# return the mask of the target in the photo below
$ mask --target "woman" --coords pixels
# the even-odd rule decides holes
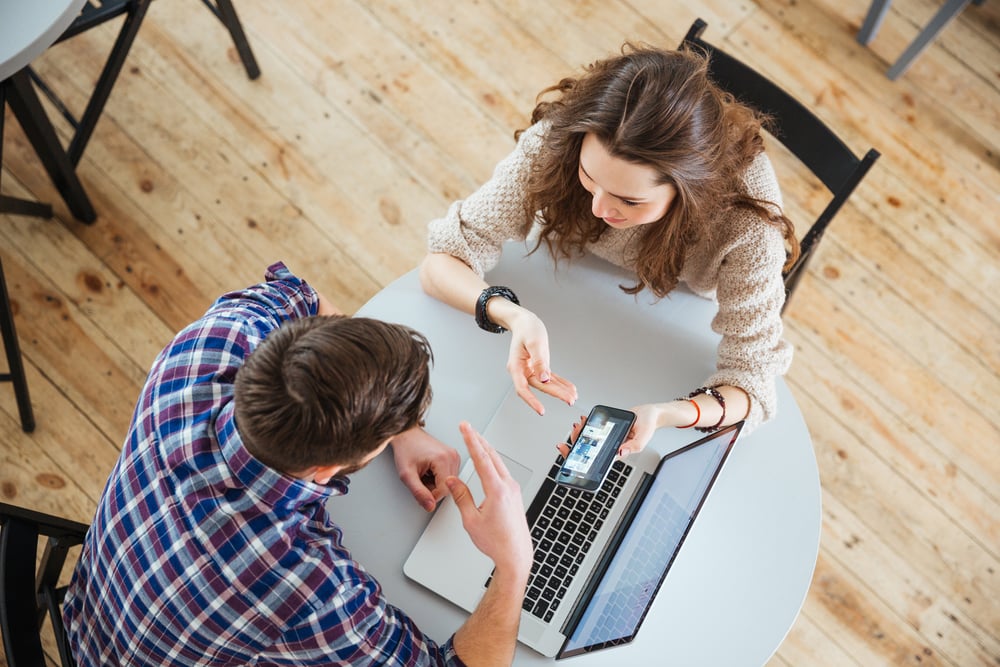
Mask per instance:
[[[543,408],[532,387],[571,404],[577,399],[574,384],[550,371],[548,334],[542,320],[518,303],[513,292],[501,286],[489,287],[482,276],[498,262],[503,242],[535,233],[557,261],[589,252],[636,273],[636,284],[621,288],[632,295],[646,289],[663,298],[681,282],[703,298],[717,299],[719,309],[711,327],[722,336],[715,373],[684,397],[636,406],[636,425],[620,451],[623,456],[644,448],[657,428],[670,426],[710,431],[745,418],[745,433],[773,416],[776,409],[775,377],[788,369],[793,350],[782,338],[783,266],[797,258],[798,246],[791,223],[782,213],[779,187],[763,146],[761,130],[764,119],[709,82],[705,58],[691,51],[668,51],[626,44],[619,56],[593,63],[579,78],[566,78],[541,93],[529,128],[517,133],[517,148],[497,166],[491,179],[465,200],[452,204],[444,218],[429,223],[429,252],[420,269],[424,291],[471,314],[485,330],[513,332],[508,367],[519,396],[541,415]]]

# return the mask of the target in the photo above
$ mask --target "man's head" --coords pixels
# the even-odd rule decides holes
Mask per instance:
[[[285,473],[297,473],[319,466],[355,467],[385,444],[389,439],[417,425],[430,402],[429,365],[433,358],[427,338],[407,327],[366,318],[316,316],[288,322],[268,336],[247,359],[236,376],[234,401],[237,427],[249,452],[268,466]]]

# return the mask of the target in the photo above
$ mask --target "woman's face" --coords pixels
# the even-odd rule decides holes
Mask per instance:
[[[579,164],[579,177],[582,185],[592,196],[592,212],[613,228],[626,229],[656,222],[664,216],[676,195],[676,188],[671,184],[656,184],[657,172],[651,167],[630,162],[611,156],[595,135],[588,133],[582,142]]]

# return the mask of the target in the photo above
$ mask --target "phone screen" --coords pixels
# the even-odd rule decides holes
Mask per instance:
[[[619,448],[627,437],[636,418],[632,412],[598,404],[593,408],[569,454],[562,465],[556,478],[557,482],[590,491],[596,491],[600,486],[616,455]]]

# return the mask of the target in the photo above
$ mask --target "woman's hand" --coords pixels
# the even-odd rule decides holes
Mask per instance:
[[[507,369],[511,376],[517,394],[539,415],[544,415],[544,407],[537,397],[532,393],[533,388],[565,402],[569,405],[573,405],[577,398],[577,390],[574,384],[552,372],[549,363],[550,357],[547,330],[539,317],[523,307],[515,306],[516,312],[506,319],[512,335]]]
[[[619,455],[623,457],[643,450],[653,436],[656,430],[660,427],[663,414],[662,409],[663,404],[644,404],[631,408],[631,411],[635,413],[636,419],[629,434],[619,449]]]
[[[673,403],[643,404],[630,409],[637,416],[627,437],[619,448],[618,455],[623,458],[640,451],[645,448],[658,428],[668,425],[677,425],[678,414],[683,420],[682,410],[685,404],[678,402]],[[575,442],[586,420],[586,416],[581,415],[580,419],[572,424],[568,438],[569,443]],[[564,457],[568,456],[570,447],[565,441],[556,444],[558,450]]]
[[[571,444],[575,442],[579,435],[587,418],[586,415],[581,415],[579,421],[575,421],[572,425],[566,441],[560,442],[556,444],[557,449],[564,458],[568,456],[571,446]]]

